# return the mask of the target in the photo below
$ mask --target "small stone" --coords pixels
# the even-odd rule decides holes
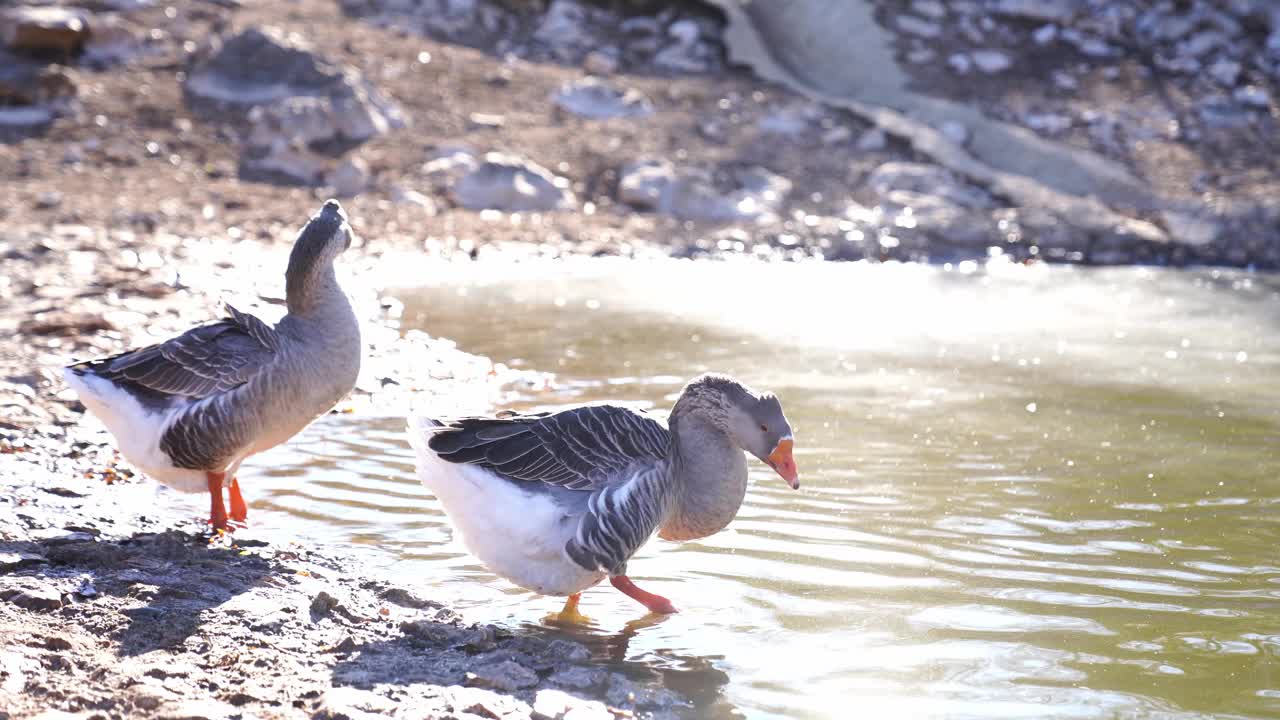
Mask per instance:
[[[670,37],[676,39],[678,43],[688,46],[692,45],[698,41],[701,32],[697,22],[691,19],[683,19],[672,23],[668,28],[667,33]]]
[[[340,606],[340,602],[326,591],[321,591],[314,597],[310,607],[310,613],[314,619],[329,615],[332,611]]]
[[[847,125],[837,125],[824,132],[821,139],[824,145],[839,145],[848,142],[852,136],[852,131]]]
[[[37,198],[34,206],[39,209],[48,209],[55,208],[61,205],[63,201],[63,194],[57,191],[47,191],[40,194]]]
[[[393,202],[401,204],[414,205],[422,208],[432,215],[436,214],[438,209],[434,200],[429,196],[415,190],[400,186],[396,186],[390,189],[390,197]]]
[[[1037,45],[1044,46],[1049,44],[1057,39],[1059,32],[1057,25],[1049,24],[1041,27],[1034,31],[1032,35],[1034,41]]]
[[[617,50],[593,50],[584,57],[582,64],[583,69],[589,74],[594,75],[606,76],[615,73],[618,69],[620,64]]]
[[[1079,89],[1079,82],[1074,76],[1064,71],[1055,71],[1052,75],[1052,79],[1054,86],[1062,90],[1073,91]]]
[[[471,113],[468,117],[469,124],[474,128],[487,129],[495,129],[500,128],[505,125],[505,116],[500,114],[484,113]]]
[[[1050,135],[1058,135],[1070,129],[1072,125],[1071,117],[1053,113],[1040,113],[1038,114],[1029,114],[1024,117],[1024,124],[1031,129]]]
[[[558,107],[579,116],[594,119],[641,117],[651,114],[654,110],[651,102],[637,90],[620,88],[596,77],[587,77],[564,84],[551,98]]]
[[[1222,59],[1211,64],[1208,68],[1208,73],[1213,77],[1216,82],[1225,87],[1231,88],[1235,86],[1237,82],[1242,69],[1240,63],[1232,60]]]
[[[860,150],[869,152],[882,150],[886,148],[888,144],[888,139],[886,134],[880,127],[873,127],[862,134],[859,138],[856,144],[856,148]]]
[[[936,59],[937,53],[929,48],[917,48],[910,50],[907,54],[907,61],[913,64],[920,65],[930,64]]]
[[[224,720],[231,717],[241,717],[245,714],[238,708],[229,704],[213,700],[186,700],[167,703],[158,708],[154,716],[155,720]]]
[[[918,15],[935,20],[939,20],[945,18],[947,14],[946,7],[938,0],[913,0],[911,4],[911,11]]]
[[[539,681],[536,673],[514,661],[508,660],[479,667],[471,675],[471,685],[509,692],[536,685]]]
[[[80,530],[71,530],[59,528],[44,528],[30,531],[30,537],[44,545],[50,547],[80,542],[91,542],[95,540],[94,535]],[[65,329],[84,328],[77,322],[82,320],[90,322],[90,328],[98,324],[93,322],[92,314],[85,313],[60,319],[58,323],[59,328],[64,327],[62,320],[68,321]],[[55,333],[38,333],[42,334],[57,334]],[[98,322],[105,322],[103,319]]]
[[[1241,104],[1258,109],[1268,109],[1271,103],[1271,98],[1269,93],[1262,88],[1254,85],[1248,85],[1236,89],[1233,94],[1234,99]]]
[[[1065,22],[1071,20],[1075,13],[1073,6],[1078,4],[1061,0],[995,0],[989,4],[989,10],[994,14],[1021,19],[1043,22]]]
[[[0,17],[0,37],[11,50],[29,53],[55,53],[67,56],[77,53],[89,37],[89,29],[85,16],[78,10],[57,6],[41,6],[37,7],[18,7],[5,11]]]
[[[934,39],[941,35],[941,28],[938,24],[910,15],[901,15],[897,17],[896,22],[898,29],[908,34],[927,39]]]
[[[550,681],[560,686],[567,687],[579,690],[584,690],[599,686],[607,680],[607,672],[601,668],[578,666],[570,666],[557,671],[550,677]]]
[[[1012,62],[1007,54],[994,50],[984,49],[972,52],[970,56],[974,65],[982,72],[988,74],[995,74],[1003,72],[1011,67]]]
[[[955,53],[948,57],[947,64],[956,74],[965,75],[971,71],[973,62],[968,55],[961,53]]]

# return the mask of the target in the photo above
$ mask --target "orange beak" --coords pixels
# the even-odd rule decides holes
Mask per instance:
[[[799,489],[798,472],[797,467],[793,458],[793,439],[788,437],[780,440],[775,448],[767,459],[767,463],[785,480],[792,489]]]

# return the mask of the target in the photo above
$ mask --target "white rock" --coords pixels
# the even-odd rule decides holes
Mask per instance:
[[[436,214],[437,208],[435,201],[429,196],[415,190],[401,186],[395,186],[390,191],[390,197],[392,201],[399,204],[414,205],[422,208],[432,215]]]
[[[1074,13],[1071,7],[1072,3],[1064,2],[1060,0],[995,0],[989,4],[990,11],[996,14],[1030,20],[1045,22],[1064,22],[1070,20]]]
[[[916,48],[909,51],[907,55],[907,62],[918,65],[930,64],[935,60],[937,56],[936,52],[928,48]]]
[[[1000,51],[987,49],[973,51],[970,56],[975,66],[985,74],[995,74],[1003,72],[1011,67],[1012,62],[1008,55]]]
[[[947,61],[949,67],[958,74],[965,75],[971,71],[972,67],[972,61],[968,55],[961,53],[955,53],[950,56]]]
[[[941,28],[938,24],[916,17],[909,15],[899,15],[896,21],[898,29],[908,34],[929,39],[938,38],[941,34]]]
[[[485,155],[482,162],[458,181],[453,190],[455,200],[463,207],[474,210],[493,209],[512,212],[542,211],[568,208],[573,200],[568,180],[555,175],[548,170],[524,158],[503,153],[492,152]]]

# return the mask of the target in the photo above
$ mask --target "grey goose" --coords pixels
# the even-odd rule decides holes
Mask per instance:
[[[330,199],[298,234],[285,272],[287,313],[274,327],[228,305],[229,317],[196,328],[164,342],[109,357],[74,364],[64,368],[64,377],[90,412],[102,421],[115,438],[122,455],[152,478],[179,491],[210,493],[210,522],[216,530],[228,529],[228,514],[223,503],[223,488],[230,488],[231,520],[243,523],[248,513],[235,473],[246,458],[285,442],[330,408],[353,388],[362,362],[359,324],[336,278],[333,262],[351,244],[352,232],[340,204]]]
[[[645,413],[619,406],[592,405],[551,413],[451,419],[411,418],[409,430],[420,481],[436,495],[467,548],[494,573],[537,593],[569,597],[561,617],[575,618],[580,592],[609,577],[611,584],[655,613],[676,612],[670,600],[637,588],[627,576],[628,561],[654,533],[667,540],[683,541],[709,536],[724,528],[736,515],[745,497],[748,473],[744,450],[771,466],[793,489],[799,486],[793,451],[793,432],[776,395],[756,392],[729,376],[707,373],[686,384],[665,425]]]

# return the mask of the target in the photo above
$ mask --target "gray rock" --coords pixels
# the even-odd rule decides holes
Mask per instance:
[[[604,48],[590,51],[583,57],[582,66],[585,71],[593,75],[611,75],[618,70],[620,63],[619,52],[614,48]]]
[[[937,57],[937,53],[929,48],[915,48],[908,52],[906,58],[909,63],[920,65],[931,64]]]
[[[48,559],[44,556],[35,552],[17,551],[11,552],[0,552],[0,572],[11,572],[17,569],[34,565],[47,563]]]
[[[896,19],[896,25],[898,29],[905,33],[927,39],[933,39],[939,37],[942,32],[941,27],[936,23],[910,15],[899,15]]]
[[[565,209],[575,202],[567,180],[528,160],[513,155],[490,152],[469,172],[458,181],[453,191],[454,199],[463,207],[474,210],[492,209],[510,212],[544,211]]]
[[[1079,3],[1072,0],[995,0],[988,5],[990,12],[999,15],[1030,21],[1064,23],[1070,21],[1078,10]]]
[[[1196,34],[1180,44],[1179,51],[1183,54],[1199,59],[1225,44],[1227,40],[1220,32],[1207,31]]]
[[[242,716],[243,712],[235,706],[225,703],[209,699],[194,699],[177,701],[163,704],[153,717],[157,720],[224,720],[231,717]]]
[[[759,167],[742,168],[726,173],[719,184],[709,171],[698,169],[677,169],[666,160],[645,160],[623,167],[619,185],[619,200],[626,204],[683,219],[717,222],[762,219],[775,215],[791,189],[791,181]]]
[[[888,138],[885,132],[879,127],[873,127],[862,134],[859,138],[856,144],[857,149],[870,152],[882,150],[886,148],[888,144]]]
[[[958,74],[963,75],[968,74],[972,69],[973,63],[969,56],[963,53],[956,53],[949,56],[947,62],[949,67]]]
[[[793,138],[799,137],[809,130],[813,121],[817,119],[818,114],[816,105],[794,105],[778,108],[761,117],[757,124],[760,130],[766,133],[780,135]]]
[[[265,111],[262,120],[278,126],[306,120],[308,142],[336,139],[358,142],[409,124],[400,107],[366,82],[355,68],[338,66],[315,54],[299,36],[270,27],[251,27],[225,41],[213,56],[195,68],[185,85],[189,97],[199,100],[249,107],[267,105],[290,99],[292,106],[286,109]],[[287,140],[299,135],[286,127],[280,131]],[[263,146],[261,130],[255,128],[259,145]]]
[[[1162,214],[1163,223],[1173,241],[1188,245],[1203,247],[1209,246],[1216,242],[1222,234],[1222,226],[1213,219],[1206,216],[1180,212],[1167,211]]]
[[[1029,128],[1048,135],[1058,135],[1064,133],[1072,127],[1073,122],[1070,117],[1055,113],[1028,113],[1023,120],[1024,124]]]
[[[550,678],[551,682],[563,687],[567,687],[582,690],[593,688],[603,684],[607,678],[607,673],[603,668],[579,666],[569,666],[556,671]]]
[[[1211,64],[1208,68],[1208,72],[1213,79],[1222,86],[1229,88],[1235,87],[1240,75],[1242,68],[1240,63],[1233,60],[1224,59],[1220,59]]]
[[[882,211],[893,233],[901,238],[916,240],[912,245],[922,247],[937,244],[974,249],[984,248],[996,241],[993,225],[988,214],[970,209],[943,197],[906,191],[896,190],[887,193],[881,205]]]
[[[0,598],[22,608],[35,611],[49,611],[58,609],[62,607],[62,593],[52,586],[42,585],[25,585],[0,591]]]
[[[1059,31],[1057,25],[1049,24],[1041,27],[1034,31],[1032,35],[1033,39],[1037,45],[1044,46],[1054,42],[1058,37]]]
[[[53,54],[69,56],[79,51],[89,38],[89,27],[87,15],[81,11],[60,6],[20,6],[9,8],[0,14],[0,38],[7,47],[14,51],[36,54]]]
[[[552,0],[533,34],[534,39],[552,48],[561,59],[568,59],[576,54],[585,52],[600,45],[592,27],[594,14],[590,8],[574,0]]]
[[[653,112],[653,107],[649,100],[637,90],[619,88],[599,78],[587,77],[564,84],[553,96],[552,100],[556,105],[573,114],[593,119],[603,119],[646,116]]]
[[[309,186],[322,184],[331,164],[329,158],[312,151],[300,143],[277,142],[264,151],[255,151],[256,155],[243,157],[242,174],[247,177],[256,177],[265,176]]]
[[[353,197],[363,192],[366,188],[370,179],[370,171],[366,162],[358,156],[349,156],[338,163],[336,167],[328,173],[326,183],[338,197]]]
[[[1233,94],[1234,99],[1241,104],[1258,109],[1266,109],[1270,107],[1271,103],[1271,95],[1264,89],[1255,85],[1248,85],[1236,89]]]
[[[395,203],[420,207],[429,215],[437,215],[438,209],[435,200],[431,197],[415,190],[396,185],[389,190],[390,199]]]
[[[979,188],[963,183],[948,171],[938,166],[915,163],[894,161],[882,164],[870,173],[866,181],[867,185],[881,198],[886,198],[892,191],[907,191],[923,195],[934,195],[966,208],[983,209],[991,207],[991,198],[986,192]]]
[[[91,542],[95,540],[95,536],[89,532],[59,528],[44,528],[30,531],[30,538],[47,546],[52,546],[83,542]]]
[[[475,686],[510,692],[533,686],[538,683],[538,675],[533,671],[511,660],[488,664],[477,668],[469,675],[470,683]]]
[[[934,20],[940,20],[946,17],[947,13],[946,7],[938,0],[913,0],[911,3],[911,11],[916,14]]]
[[[987,49],[973,51],[970,55],[973,64],[982,72],[988,74],[995,74],[1003,72],[1011,67],[1012,62],[1008,55],[1000,51]]]
[[[689,46],[697,42],[700,38],[700,29],[697,22],[691,19],[683,19],[672,23],[667,30],[667,34],[676,40],[679,44]]]
[[[117,16],[94,16],[92,24],[92,31],[83,49],[82,60],[87,63],[101,67],[124,63],[136,57],[143,51],[143,31]]]

